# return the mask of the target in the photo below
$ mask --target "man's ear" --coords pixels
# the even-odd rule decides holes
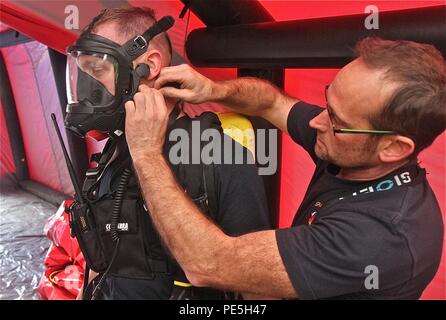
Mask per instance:
[[[404,159],[408,158],[409,156],[413,154],[415,148],[415,144],[413,140],[404,136],[396,135],[392,136],[384,137],[380,143],[379,157],[381,161],[386,163],[397,162]]]
[[[156,50],[157,49],[152,49],[147,52],[142,63],[144,63],[148,65],[150,69],[150,73],[146,80],[152,80],[159,76],[162,66],[162,57],[160,51]]]

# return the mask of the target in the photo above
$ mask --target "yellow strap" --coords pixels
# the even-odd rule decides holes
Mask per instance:
[[[59,273],[65,269],[58,269],[60,270],[56,270],[51,273],[48,277],[48,279],[52,285],[56,285],[56,286],[58,285],[54,278],[55,278],[55,276]]]
[[[236,113],[228,112],[218,112],[217,115],[221,123],[224,133],[248,149],[252,154],[255,158],[255,139],[254,130],[251,123],[247,118],[242,115]]]
[[[175,279],[174,284],[174,285],[184,287],[191,287],[193,286],[189,283],[182,282],[180,281],[176,281]]]

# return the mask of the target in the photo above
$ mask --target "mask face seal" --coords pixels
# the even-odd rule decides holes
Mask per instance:
[[[145,32],[130,40],[122,46],[104,37],[90,33],[78,39],[75,44],[67,49],[67,63],[66,82],[68,103],[65,124],[66,128],[83,137],[88,131],[95,130],[105,133],[112,137],[121,135],[124,130],[124,103],[132,98],[137,91],[141,79],[149,75],[148,65],[139,65],[134,69],[133,61],[147,51],[150,39],[173,26],[174,21],[172,17],[163,17]]]

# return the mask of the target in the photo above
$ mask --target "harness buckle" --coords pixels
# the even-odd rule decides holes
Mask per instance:
[[[142,49],[146,47],[147,46],[147,42],[145,38],[143,36],[139,35],[133,39],[133,42],[137,43],[140,47]]]

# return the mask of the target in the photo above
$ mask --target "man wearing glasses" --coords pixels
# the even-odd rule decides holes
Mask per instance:
[[[406,41],[388,41],[377,38],[367,38],[357,44],[358,58],[343,68],[326,90],[327,109],[311,105],[285,95],[265,81],[245,78],[222,82],[213,82],[186,66],[168,67],[162,71],[154,89],[144,90],[145,103],[127,102],[126,107],[126,135],[135,167],[153,219],[161,236],[185,271],[190,281],[197,286],[209,286],[284,298],[321,299],[418,299],[435,274],[440,262],[443,238],[443,225],[439,206],[426,178],[426,171],[417,165],[417,154],[428,146],[446,129],[446,64],[440,53],[433,46]],[[203,216],[177,185],[161,152],[167,119],[162,95],[182,99],[194,103],[217,101],[240,113],[263,117],[288,134],[309,153],[316,164],[316,171],[290,228],[251,233],[237,237],[229,237]],[[174,81],[181,83],[181,89],[162,88],[162,84]]]

